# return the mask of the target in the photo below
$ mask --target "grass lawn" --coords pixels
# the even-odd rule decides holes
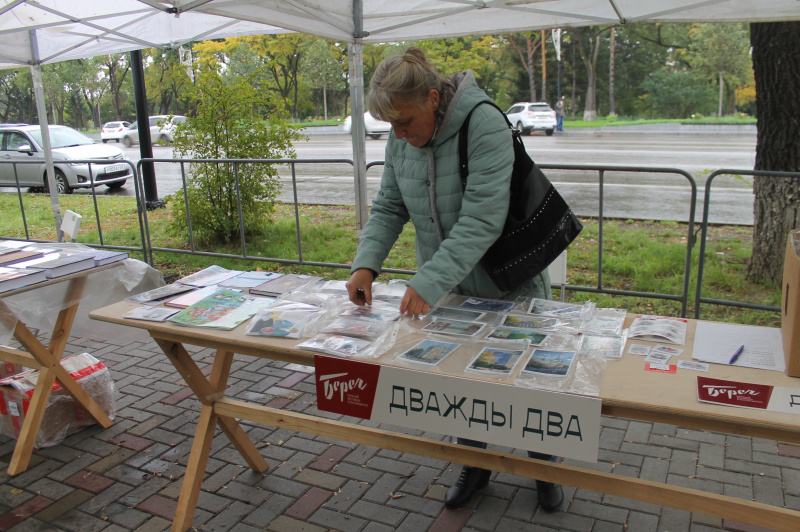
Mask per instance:
[[[567,117],[564,122],[564,127],[573,128],[586,128],[608,126],[617,126],[638,125],[668,123],[691,124],[709,124],[713,125],[730,124],[757,124],[756,118],[751,117],[706,117],[695,119],[658,119],[616,120],[609,120],[609,117],[598,117],[595,121],[585,122],[581,119],[571,120]]]
[[[604,224],[603,287],[655,293],[680,294],[682,290],[687,226],[682,223],[663,221],[606,220]],[[744,272],[751,250],[751,228],[736,226],[711,226],[709,233],[704,279],[704,297],[780,306],[780,287],[753,283],[745,279]],[[304,205],[299,208],[304,261],[350,263],[356,251],[355,216],[353,207]],[[198,256],[157,251],[154,256],[156,266],[166,275],[183,276],[212,264],[234,269],[252,270],[258,268],[289,273],[314,273],[328,278],[347,279],[349,269],[288,265],[248,260]],[[141,245],[138,221],[133,198],[108,197],[97,198],[105,244],[133,246]],[[249,256],[298,259],[293,206],[278,204],[272,226],[265,234],[249,238],[246,244]],[[593,219],[583,219],[585,229],[568,251],[568,283],[579,286],[597,286],[598,223]],[[680,303],[656,299],[601,295],[568,291],[568,299],[581,301],[591,299],[601,306],[621,307],[630,311],[664,315],[679,315]],[[42,194],[23,194],[30,237],[36,239],[55,239],[49,196]],[[778,313],[704,304],[702,318],[721,321],[776,326],[781,325]],[[78,242],[99,243],[96,218],[91,197],[61,195],[62,210],[69,209],[84,215]],[[188,237],[169,232],[170,212],[169,208],[148,212],[153,246],[189,249]],[[416,270],[413,226],[408,223],[383,266],[398,269]],[[17,196],[3,193],[0,197],[0,236],[25,238]],[[213,246],[197,242],[197,250],[233,254],[241,254],[241,243],[237,241],[230,244]],[[693,309],[699,245],[694,248],[689,308]],[[404,276],[383,274],[381,280]],[[140,254],[132,253],[132,257],[142,259]]]

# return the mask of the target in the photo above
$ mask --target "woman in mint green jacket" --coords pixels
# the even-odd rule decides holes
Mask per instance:
[[[401,312],[413,316],[424,314],[450,289],[469,296],[513,300],[520,296],[550,298],[550,282],[546,270],[509,293],[499,290],[478,262],[502,232],[509,205],[509,188],[514,158],[511,132],[502,116],[491,106],[479,104],[492,101],[478,86],[470,70],[444,79],[418,48],[409,48],[405,53],[387,58],[377,68],[371,82],[368,103],[369,112],[376,118],[390,122],[392,127],[385,153],[385,166],[378,195],[373,202],[369,220],[362,233],[347,285],[350,298],[356,304],[371,304],[371,285],[404,226],[411,219],[416,230],[416,251],[418,271],[411,280],[401,303]],[[488,484],[490,471],[465,466],[458,480],[445,497],[446,507],[457,508],[466,505],[474,492]],[[469,177],[464,191],[460,179],[458,133],[467,116],[473,109],[468,131]],[[564,499],[559,485],[537,481],[538,500],[543,509],[554,512]],[[458,438],[459,443],[484,448],[485,443]],[[556,460],[553,456],[529,452],[530,457],[545,460]]]

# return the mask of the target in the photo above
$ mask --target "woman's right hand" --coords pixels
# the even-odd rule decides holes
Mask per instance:
[[[367,268],[361,268],[353,272],[346,285],[351,303],[359,305],[371,305],[372,301],[372,295],[371,290],[374,279],[374,272]]]

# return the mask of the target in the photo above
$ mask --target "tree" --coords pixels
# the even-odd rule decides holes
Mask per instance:
[[[196,106],[196,114],[178,127],[174,137],[174,154],[179,158],[222,159],[277,158],[295,158],[292,141],[304,138],[296,130],[289,128],[277,113],[272,115],[268,126],[254,110],[275,107],[274,97],[255,82],[262,72],[255,72],[252,77],[227,79],[214,70],[206,69],[196,78],[198,82],[187,91],[187,100],[190,106]],[[186,189],[191,210],[193,231],[200,238],[223,243],[237,240],[239,236],[239,204],[237,200],[237,189],[240,195],[243,225],[247,236],[263,232],[269,222],[280,186],[276,167],[264,164],[240,164],[236,170],[232,163],[202,164],[191,164]],[[172,203],[173,209],[172,229],[182,235],[188,226],[185,202],[180,191]]]
[[[800,101],[797,97],[800,86],[800,22],[755,23],[750,26],[754,73],[757,98],[757,125],[756,170],[787,171],[800,172]],[[754,182],[755,203],[754,210],[753,253],[747,268],[747,276],[754,281],[770,281],[780,286],[787,239],[790,230],[800,227],[800,178],[773,178],[755,177]]]
[[[130,64],[128,63],[126,54],[109,54],[100,58],[100,66],[104,71],[112,96],[112,103],[115,119],[119,121],[124,120],[122,109],[122,88],[127,74],[130,70]]]
[[[648,93],[640,99],[641,108],[649,114],[660,117],[671,118],[686,118],[696,113],[705,113],[713,109],[714,91],[702,78],[689,72],[683,71],[666,70],[653,73],[642,83],[642,88]]]
[[[594,121],[597,117],[597,63],[599,54],[601,39],[601,34],[606,31],[609,27],[602,27],[590,26],[588,27],[576,28],[576,34],[579,54],[587,70],[588,78],[584,114],[584,121]]]
[[[297,119],[297,109],[299,86],[299,72],[303,54],[306,43],[313,39],[310,35],[298,33],[263,35],[242,38],[258,55],[264,59],[267,70],[271,76],[274,84],[271,88],[281,96],[287,111],[291,113],[293,119]]]
[[[688,60],[693,67],[705,73],[711,78],[718,78],[719,88],[719,99],[718,116],[723,116],[723,99],[726,80],[730,87],[734,88],[745,83],[747,72],[750,67],[748,34],[741,24],[695,24],[690,32],[693,41],[689,49]]]
[[[329,88],[334,90],[345,88],[345,79],[341,64],[333,54],[334,49],[326,39],[317,39],[307,45],[303,61],[301,65],[301,71],[307,84],[313,88],[322,90],[323,97],[324,119],[328,119],[327,93]]]
[[[612,25],[610,33],[610,44],[609,77],[609,115],[613,115],[616,114],[615,99],[615,55],[615,46],[616,28]]]
[[[534,32],[527,32],[524,34],[511,35],[507,36],[507,41],[517,53],[521,63],[527,72],[530,90],[530,102],[537,102],[536,91],[536,85],[534,75],[534,55],[536,51],[542,44],[542,38]],[[523,52],[522,44],[517,41],[524,37],[525,41],[525,49]]]

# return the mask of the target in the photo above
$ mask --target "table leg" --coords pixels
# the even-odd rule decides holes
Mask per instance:
[[[214,413],[214,402],[223,398],[233,358],[233,352],[218,350],[212,368],[211,377],[208,381],[181,343],[156,339],[157,342],[203,405],[183,483],[171,532],[184,532],[190,528],[210,451],[216,424],[220,427],[251,468],[259,472],[265,471],[269,466],[235,418],[227,416],[221,416]]]
[[[77,311],[79,303],[77,302],[59,312],[49,345],[47,349],[21,321],[17,321],[13,335],[27,350],[30,355],[41,367],[39,377],[10,462],[8,472],[12,475],[20,474],[27,469],[37,436],[39,432],[52,389],[53,382],[57,379],[64,389],[68,393],[87,410],[97,423],[106,428],[114,423],[60,364]],[[66,296],[68,301],[79,299],[85,286],[86,278],[82,277],[71,281]]]

